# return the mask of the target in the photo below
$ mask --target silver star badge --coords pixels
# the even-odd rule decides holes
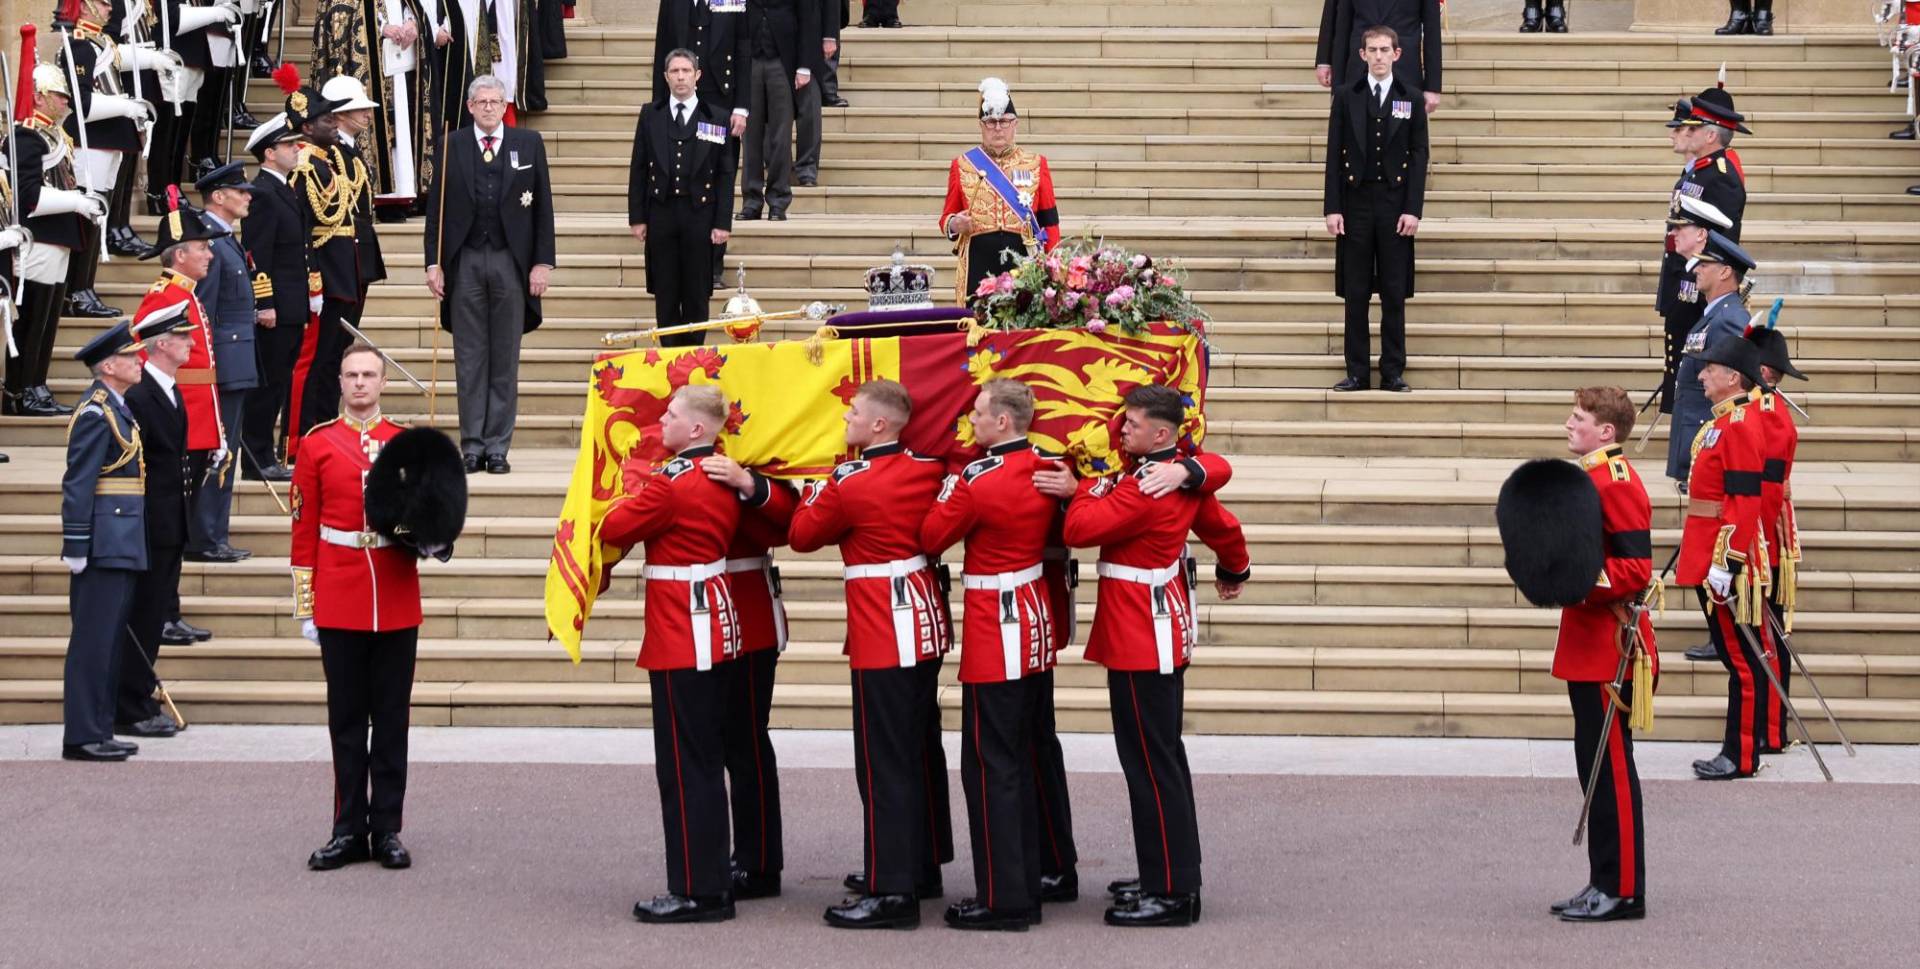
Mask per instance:
[[[528,190],[523,192],[520,198],[520,204],[524,207],[531,207],[533,200],[532,191]]]

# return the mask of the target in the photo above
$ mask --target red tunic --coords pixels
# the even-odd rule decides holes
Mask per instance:
[[[920,538],[929,555],[937,555],[965,538],[964,607],[960,677],[962,683],[1002,683],[1053,668],[1062,641],[1056,638],[1060,625],[1054,621],[1052,597],[1042,572],[1047,540],[1060,516],[1058,501],[1035,490],[1032,477],[1036,469],[1052,466],[1024,438],[990,447],[985,457],[966,466],[961,474],[948,476],[935,505],[920,526]]]
[[[1783,534],[1789,482],[1797,448],[1798,432],[1789,408],[1777,394],[1761,393],[1756,387],[1745,410],[1761,430],[1762,480],[1761,485],[1761,521],[1769,552],[1769,565],[1778,567],[1787,536]]]
[[[416,552],[407,546],[393,544],[368,528],[362,483],[381,447],[403,428],[377,415],[365,424],[346,416],[314,426],[302,439],[308,447],[296,465],[290,491],[292,522],[290,561],[295,579],[295,618],[312,618],[317,626],[332,629],[381,632],[420,626],[422,616]]]
[[[945,470],[942,462],[913,454],[897,442],[866,448],[862,459],[840,464],[829,481],[811,490],[794,516],[789,534],[792,549],[805,553],[837,543],[845,567],[847,616],[845,652],[853,669],[905,667],[943,656],[951,646],[946,603],[933,570],[922,550],[919,529],[939,493]]]
[[[1223,581],[1245,581],[1250,574],[1250,562],[1239,521],[1212,495],[1184,489],[1154,500],[1139,490],[1139,480],[1153,464],[1175,460],[1175,453],[1170,449],[1147,456],[1130,474],[1083,481],[1067,512],[1063,538],[1070,547],[1100,546],[1099,583],[1096,614],[1085,657],[1112,670],[1172,672],[1190,662],[1197,635],[1193,591],[1187,579],[1186,539],[1190,531],[1217,554],[1216,576]]]
[[[1580,464],[1588,472],[1601,498],[1605,552],[1604,566],[1593,589],[1582,603],[1563,609],[1552,667],[1552,676],[1566,681],[1611,683],[1619,663],[1616,639],[1621,626],[1613,607],[1631,602],[1646,588],[1652,576],[1651,513],[1650,498],[1638,474],[1624,456],[1622,445],[1614,444],[1583,456]],[[1643,613],[1639,622],[1640,635],[1657,675],[1658,661],[1651,616]]]
[[[1762,431],[1758,422],[1749,419],[1744,396],[1736,396],[1713,405],[1714,421],[1701,427],[1693,443],[1693,461],[1689,478],[1688,505],[1675,581],[1685,587],[1705,584],[1710,566],[1749,561],[1749,553],[1756,548],[1761,536],[1762,498]],[[1724,530],[1727,534],[1722,553],[1720,537]]]
[[[945,234],[948,220],[957,213],[968,213],[974,224],[973,233],[1004,231],[1025,235],[1030,246],[1034,242],[1032,230],[991,186],[974,171],[972,163],[957,156],[950,164],[948,188],[938,226]],[[1049,230],[1045,251],[1053,250],[1060,242],[1057,207],[1050,169],[1044,156],[1015,147],[998,165],[1020,193],[1040,226]]]
[[[756,495],[744,506],[729,549],[727,580],[739,618],[743,653],[785,648],[788,638],[788,624],[779,589],[779,576],[770,550],[787,544],[787,531],[799,500],[789,484],[756,476]]]
[[[137,307],[133,318],[138,321],[151,312],[178,303],[187,303],[186,318],[193,324],[191,354],[175,376],[188,421],[187,449],[192,450],[214,450],[221,447],[226,438],[218,407],[217,384],[211,331],[194,291],[195,282],[170,269],[163,269],[160,277],[150,288]]]
[[[725,571],[728,550],[741,516],[740,501],[733,490],[710,479],[701,469],[701,459],[715,452],[711,446],[690,448],[657,469],[635,459],[623,469],[627,494],[609,510],[599,527],[600,540],[621,547],[645,543],[645,635],[636,665],[651,670],[706,669],[736,657],[741,647],[740,625]]]

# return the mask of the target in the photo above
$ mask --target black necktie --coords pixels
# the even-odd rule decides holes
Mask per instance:
[[[1374,100],[1377,104],[1383,100],[1383,86],[1376,82],[1372,86]]]
[[[675,120],[678,127],[684,128],[686,123],[686,106],[682,103],[676,103],[674,111]]]

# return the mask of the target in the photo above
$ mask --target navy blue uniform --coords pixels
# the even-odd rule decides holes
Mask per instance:
[[[1742,335],[1751,319],[1742,298],[1736,293],[1730,293],[1707,308],[1682,343],[1683,354],[1676,370],[1675,399],[1667,469],[1668,477],[1681,481],[1688,480],[1692,456],[1692,445],[1700,427],[1712,420],[1712,405],[1707,399],[1700,375],[1706,366],[1696,357],[1708,347],[1726,337]]]
[[[69,422],[66,469],[62,491],[62,558],[85,561],[85,567],[70,578],[70,607],[73,623],[64,671],[64,744],[72,746],[111,741],[117,683],[118,645],[129,617],[136,578],[148,568],[144,486],[145,471],[139,429],[124,401],[96,380]]]

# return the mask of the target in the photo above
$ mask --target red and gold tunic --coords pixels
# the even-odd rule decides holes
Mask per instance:
[[[948,235],[955,241],[959,263],[956,270],[956,297],[962,305],[971,294],[965,291],[968,277],[968,241],[971,236],[998,231],[1020,235],[1030,253],[1036,244],[1033,226],[1019,216],[966,157],[955,158],[950,165],[947,196],[937,225],[946,234],[949,219],[957,213],[967,213],[973,225],[967,236]],[[1035,222],[1049,231],[1045,250],[1050,251],[1060,243],[1059,220],[1050,170],[1045,156],[1016,147],[1006,155],[994,160],[1018,192],[1019,200],[1032,212]]]
[[[599,539],[615,546],[645,545],[645,635],[636,665],[655,671],[692,669],[705,670],[736,657],[741,649],[740,625],[726,574],[726,558],[741,515],[740,502],[733,490],[706,477],[700,461],[715,452],[711,445],[687,449],[662,466],[650,470],[636,460],[625,469],[627,496],[612,507],[599,527]]]
[[[290,561],[295,582],[295,619],[311,618],[319,628],[381,632],[420,626],[422,614],[416,552],[371,530],[366,520],[364,481],[382,447],[403,429],[377,414],[365,422],[346,416],[314,426],[306,435],[290,491],[292,522]]]
[[[1701,427],[1693,443],[1693,461],[1689,477],[1688,504],[1675,580],[1685,587],[1705,584],[1711,566],[1734,569],[1741,563],[1764,568],[1765,558],[1755,562],[1752,557],[1762,541],[1762,432],[1758,422],[1747,418],[1746,396],[1729,397],[1713,405],[1714,421]]]
[[[1605,555],[1604,566],[1585,601],[1563,609],[1551,672],[1554,677],[1571,682],[1611,683],[1619,663],[1621,622],[1615,609],[1632,601],[1644,590],[1652,578],[1651,511],[1650,498],[1636,470],[1627,462],[1621,445],[1613,444],[1582,456],[1580,464],[1589,474],[1600,496]],[[1657,654],[1651,617],[1643,613],[1639,620],[1640,635],[1657,675]]]
[[[179,303],[187,303],[186,317],[192,324],[192,350],[186,362],[177,372],[176,379],[188,420],[187,449],[212,451],[222,446],[226,438],[218,406],[218,392],[211,331],[194,290],[196,282],[170,269],[163,269],[161,275],[142,299],[133,316],[136,321],[156,310]]]

